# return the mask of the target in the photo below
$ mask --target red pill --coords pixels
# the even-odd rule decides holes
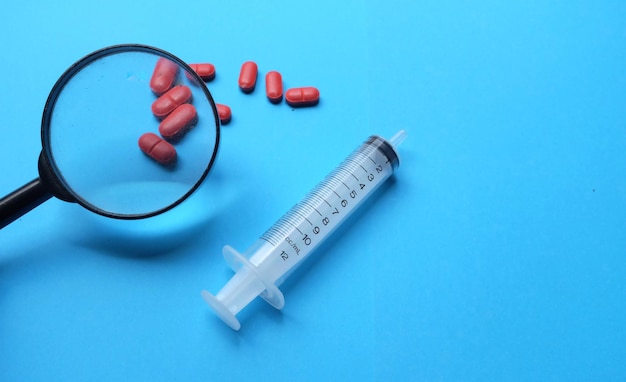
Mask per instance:
[[[215,77],[215,68],[213,64],[207,63],[200,63],[196,64],[189,64],[190,67],[205,81],[210,81],[214,79]]]
[[[283,92],[282,77],[280,73],[276,71],[271,71],[266,74],[265,78],[266,86],[266,94],[269,99],[272,103],[277,103],[281,102],[283,96]]]
[[[287,103],[291,106],[296,107],[311,106],[316,105],[319,101],[320,94],[318,89],[314,87],[304,87],[300,88],[294,88],[288,89],[285,93],[285,99]]]
[[[217,109],[218,111],[218,115],[221,123],[223,124],[227,124],[231,121],[232,113],[230,107],[226,105],[220,104],[216,104]]]
[[[164,93],[174,85],[178,71],[179,66],[174,62],[161,56],[157,62],[150,81],[150,87],[155,94],[160,95]]]
[[[169,90],[154,101],[151,108],[154,115],[159,118],[163,118],[176,109],[180,105],[189,101],[192,95],[190,88],[184,85],[178,85]]]
[[[161,136],[168,140],[178,140],[197,122],[197,113],[195,107],[190,104],[183,104],[179,106],[162,121],[159,126],[159,132]]]
[[[160,137],[153,133],[145,133],[139,138],[138,143],[141,150],[148,156],[160,164],[165,165],[172,165],[176,161],[177,155],[175,148],[169,143],[164,140]]]
[[[258,73],[258,68],[256,63],[251,61],[247,61],[242,65],[238,82],[239,86],[244,93],[250,93],[254,90]]]

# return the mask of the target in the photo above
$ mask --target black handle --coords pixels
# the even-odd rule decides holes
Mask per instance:
[[[0,230],[6,226],[52,197],[52,195],[40,178],[37,178],[28,183],[0,200]]]

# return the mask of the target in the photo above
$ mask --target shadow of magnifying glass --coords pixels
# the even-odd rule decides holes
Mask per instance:
[[[42,119],[42,149],[38,162],[39,177],[13,192],[0,200],[0,229],[6,226],[52,197],[76,203],[97,214],[111,218],[131,220],[150,217],[169,211],[189,197],[209,174],[217,155],[220,135],[219,120],[214,100],[199,76],[182,60],[163,50],[143,45],[126,44],[108,47],[92,53],[73,64],[59,79],[52,89],[45,106]],[[150,88],[150,81],[158,61],[164,59],[176,65],[177,73],[174,85],[185,85],[192,91],[191,102],[197,113],[197,123],[174,146],[177,153],[176,163],[170,166],[161,165],[141,151],[138,145],[139,137],[148,132],[158,134],[159,120],[152,114],[151,106],[157,97]]]

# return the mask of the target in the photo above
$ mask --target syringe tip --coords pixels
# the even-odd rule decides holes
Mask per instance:
[[[403,130],[399,130],[394,136],[389,139],[389,142],[395,150],[404,140],[407,136],[407,133]]]

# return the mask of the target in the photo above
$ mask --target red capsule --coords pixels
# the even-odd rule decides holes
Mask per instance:
[[[164,93],[174,85],[178,71],[179,66],[174,62],[161,56],[158,60],[155,66],[150,82],[150,87],[155,94],[160,95]]]
[[[159,118],[163,118],[176,109],[180,105],[189,101],[190,101],[192,94],[190,88],[184,85],[178,85],[169,90],[154,101],[151,108],[154,115]]]
[[[148,156],[160,164],[165,165],[171,165],[175,163],[177,156],[176,150],[172,145],[153,133],[145,133],[139,138],[138,143],[141,150]]]
[[[300,88],[292,88],[287,90],[285,94],[285,99],[287,103],[291,106],[296,107],[311,106],[316,105],[319,101],[320,94],[318,89],[314,87],[304,87]]]
[[[190,67],[205,81],[210,81],[214,79],[215,77],[215,68],[213,64],[207,63],[200,63],[196,64],[189,64]]]
[[[231,121],[232,113],[230,107],[226,105],[220,104],[216,104],[217,109],[218,111],[218,115],[221,123],[223,124],[227,124]]]
[[[195,107],[190,104],[183,104],[179,106],[160,123],[159,128],[159,132],[164,139],[171,140],[179,140],[197,121],[197,113]]]
[[[266,94],[269,99],[272,103],[277,103],[281,102],[283,96],[283,92],[282,77],[280,73],[276,71],[271,71],[266,74],[265,78],[266,88]]]
[[[238,82],[239,86],[244,93],[250,93],[254,90],[258,73],[258,68],[256,63],[251,61],[247,61],[242,65]]]

